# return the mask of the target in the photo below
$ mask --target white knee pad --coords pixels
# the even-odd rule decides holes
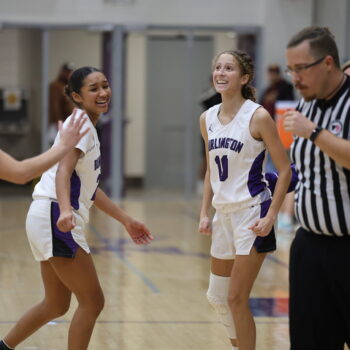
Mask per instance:
[[[225,327],[227,333],[230,339],[236,339],[236,332],[233,319],[232,314],[227,301],[228,297],[228,293],[229,287],[230,277],[224,277],[216,275],[210,273],[209,286],[207,293],[207,298],[210,304],[211,304],[218,315],[222,323]]]

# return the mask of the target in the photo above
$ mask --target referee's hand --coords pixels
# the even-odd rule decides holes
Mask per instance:
[[[316,125],[311,121],[299,112],[294,110],[288,110],[283,116],[284,120],[283,121],[283,126],[285,130],[297,136],[305,138],[309,138]]]

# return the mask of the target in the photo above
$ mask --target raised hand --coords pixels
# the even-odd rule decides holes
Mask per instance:
[[[76,116],[79,112],[79,109],[74,109],[73,114],[66,126],[63,129],[62,121],[60,121],[58,126],[60,135],[60,142],[68,148],[73,148],[80,140],[84,136],[88,133],[90,129],[86,128],[82,133],[81,131],[83,126],[86,122],[88,118],[85,112],[80,111],[80,115]]]

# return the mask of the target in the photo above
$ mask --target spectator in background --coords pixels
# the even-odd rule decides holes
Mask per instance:
[[[48,128],[49,140],[50,144],[52,144],[57,133],[57,124],[59,120],[63,121],[71,114],[74,107],[73,103],[66,97],[64,93],[64,89],[68,82],[68,80],[74,68],[73,64],[66,62],[61,67],[57,77],[50,85],[49,92],[49,123]]]
[[[282,77],[280,69],[278,65],[274,64],[267,67],[267,73],[269,84],[264,91],[262,95],[259,103],[268,111],[270,115],[274,118],[275,114],[275,105],[276,101],[294,100],[294,90],[293,85],[288,82]]]

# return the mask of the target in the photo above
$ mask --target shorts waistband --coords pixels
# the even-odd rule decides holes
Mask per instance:
[[[52,201],[58,203],[58,200],[54,198],[41,196],[35,196],[37,197],[33,198],[33,200],[43,200]]]
[[[215,208],[216,210],[217,211],[221,213],[230,213],[237,212],[237,211],[249,208],[252,208],[256,206],[260,206],[262,203],[263,202],[256,203],[252,203],[245,202],[241,203],[229,203],[220,205]]]
[[[232,203],[213,203],[214,208],[218,211],[224,213],[228,213],[238,211],[243,209],[250,208],[261,205],[263,203],[271,199],[271,192],[267,189],[266,189],[254,197],[248,199],[240,202]]]

